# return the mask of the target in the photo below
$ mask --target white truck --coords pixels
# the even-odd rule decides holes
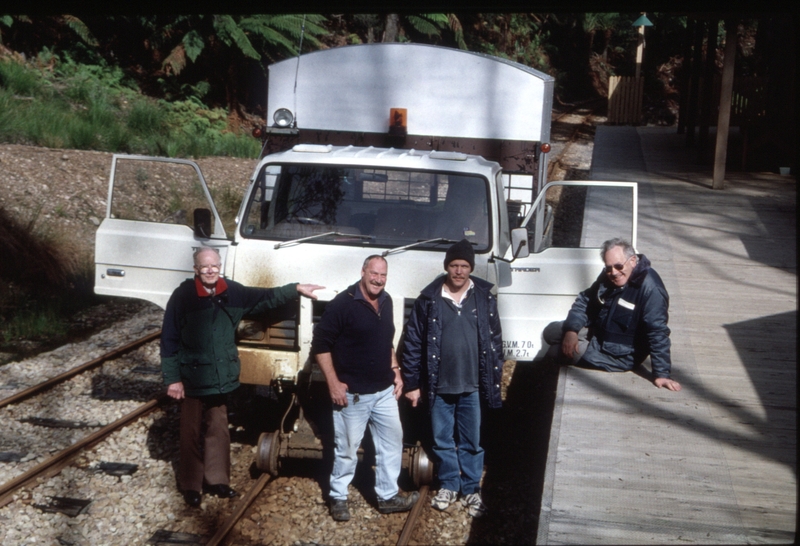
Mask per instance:
[[[542,329],[551,321],[564,318],[577,293],[591,284],[601,268],[597,247],[607,238],[622,235],[636,244],[637,186],[629,182],[561,182],[545,185],[554,80],[546,74],[508,60],[447,48],[413,44],[369,44],[322,50],[270,65],[267,114],[275,122],[264,130],[264,147],[235,218],[234,233],[227,234],[199,168],[192,161],[115,154],[111,170],[107,213],[97,232],[95,293],[140,298],[164,307],[173,289],[192,273],[192,250],[202,245],[218,248],[223,258],[223,275],[246,285],[270,287],[297,281],[326,285],[317,302],[305,299],[269,317],[248,317],[238,328],[242,383],[266,386],[292,395],[278,431],[261,435],[257,466],[275,474],[282,456],[318,457],[320,438],[326,435],[317,423],[307,424],[310,411],[298,383],[322,381],[308,355],[313,329],[327,301],[358,279],[362,262],[369,254],[384,254],[389,265],[386,289],[394,299],[398,343],[412,304],[422,288],[443,271],[444,253],[451,244],[465,238],[475,246],[475,275],[496,284],[506,359],[531,362],[543,353]],[[422,450],[410,450],[407,462],[418,484],[430,479],[430,468]]]

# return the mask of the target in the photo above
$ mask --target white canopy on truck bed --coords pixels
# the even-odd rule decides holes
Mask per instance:
[[[287,108],[295,114],[298,129],[384,133],[389,129],[391,107],[407,109],[408,135],[432,135],[462,138],[515,140],[538,142],[549,142],[554,78],[524,65],[496,57],[449,48],[416,44],[389,43],[348,46],[318,51],[270,65],[267,120],[271,120],[276,109]]]

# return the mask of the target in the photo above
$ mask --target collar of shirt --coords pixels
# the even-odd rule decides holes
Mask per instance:
[[[357,283],[354,294],[354,299],[363,301],[371,306],[370,302],[363,294],[360,287],[360,283]],[[385,289],[380,292],[378,299],[378,308],[381,308],[387,296]]]
[[[198,297],[209,297],[216,294],[217,295],[222,293],[226,291],[228,286],[224,279],[220,277],[217,281],[213,290],[213,293],[208,291],[200,279],[199,276],[195,276],[195,285]]]
[[[463,302],[468,296],[474,288],[474,283],[472,279],[469,279],[469,286],[466,291],[462,295],[460,301],[456,301],[451,294],[447,292],[445,283],[442,286],[442,297],[450,300],[455,304],[457,308],[461,308]]]

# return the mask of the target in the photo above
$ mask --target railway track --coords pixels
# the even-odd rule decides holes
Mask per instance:
[[[10,502],[20,489],[35,484],[45,478],[56,474],[69,463],[83,450],[90,447],[131,422],[152,411],[165,402],[165,397],[161,395],[158,399],[149,401],[111,423],[75,442],[19,476],[0,486],[0,507]],[[14,394],[0,400],[0,409],[11,405],[23,403],[43,394],[48,390],[81,374],[94,369],[111,360],[119,357],[160,337],[160,330],[144,336],[125,345]],[[52,426],[68,425],[68,420],[53,420],[48,423]]]
[[[104,442],[123,444],[123,440],[112,440],[125,427],[149,431],[159,420],[177,416],[177,406],[163,395],[149,400],[102,427],[89,427],[95,430],[52,454],[37,454],[36,464],[0,485],[0,524],[19,519],[29,519],[39,531],[47,531],[42,536],[61,544],[95,544],[97,539],[82,542],[76,535],[58,531],[68,521],[83,518],[99,529],[107,529],[109,533],[98,543],[114,543],[112,534],[121,532],[122,525],[107,517],[105,511],[93,510],[94,506],[124,499],[124,495],[105,494],[102,487],[85,486],[75,487],[80,475],[91,474],[89,481],[99,481],[94,476],[106,450]],[[262,544],[260,537],[251,537],[242,543],[243,536],[236,527],[257,508],[274,512],[275,494],[264,489],[276,482],[278,487],[291,490],[300,481],[308,481],[307,477],[280,477],[276,479],[265,473],[255,479],[247,477],[243,471],[252,461],[253,451],[244,446],[234,446],[234,485],[245,493],[233,502],[206,497],[201,511],[192,510],[184,505],[172,482],[159,487],[161,498],[157,509],[174,517],[165,523],[144,526],[139,520],[138,540],[124,543],[159,542],[159,537],[167,542],[176,539],[207,544],[228,544],[232,535],[237,536],[235,544]],[[160,332],[153,332],[107,353],[0,400],[0,411],[7,414],[24,406],[43,406],[62,395],[57,392],[71,382],[87,382],[81,375],[99,375],[97,369],[156,340]],[[385,544],[391,535],[398,536],[397,544],[409,544],[417,521],[427,503],[427,487],[422,487],[420,500],[411,512],[377,518],[387,539],[378,540]],[[316,490],[307,510],[327,524],[329,519],[326,507],[318,502],[322,499],[322,491]],[[135,491],[135,475],[118,475],[109,479],[117,479],[131,496],[147,496],[147,492]],[[347,530],[343,533],[333,523],[333,543],[348,543]],[[354,499],[354,503],[368,513],[373,509],[362,499]],[[0,543],[14,543],[14,535],[0,533]],[[182,521],[182,525],[169,525],[169,521]],[[168,467],[166,474],[174,477],[174,471]],[[59,417],[70,417],[65,412]]]
[[[257,498],[271,478],[269,474],[263,473],[256,481],[251,488],[236,505],[231,514],[217,530],[213,536],[206,542],[206,546],[218,546],[227,544],[231,533],[242,518],[246,516],[249,507]],[[397,542],[397,546],[407,546],[411,540],[418,520],[428,502],[429,485],[422,485],[419,491],[420,495],[412,510],[408,512]]]

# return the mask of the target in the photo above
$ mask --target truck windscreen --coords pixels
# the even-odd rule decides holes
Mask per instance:
[[[259,174],[241,225],[242,235],[247,238],[291,240],[337,231],[336,236],[313,239],[314,243],[360,245],[392,247],[437,238],[457,240],[466,239],[474,243],[476,251],[488,248],[490,235],[490,220],[488,202],[488,182],[482,177],[457,173],[379,169],[322,165],[266,165]]]

